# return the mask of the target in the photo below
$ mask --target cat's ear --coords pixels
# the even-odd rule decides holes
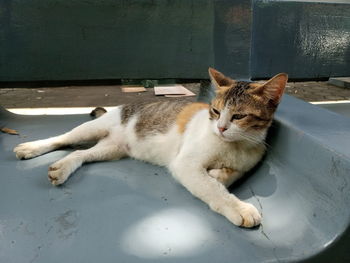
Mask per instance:
[[[286,84],[288,80],[288,75],[285,73],[279,73],[263,84],[258,86],[252,90],[252,93],[261,96],[263,96],[268,99],[273,101],[276,105],[278,105],[280,101],[284,91]]]
[[[209,68],[208,72],[209,72],[210,79],[216,90],[220,90],[222,86],[223,87],[227,87],[232,85],[235,81],[230,78],[225,76],[225,75],[218,71],[212,68]]]

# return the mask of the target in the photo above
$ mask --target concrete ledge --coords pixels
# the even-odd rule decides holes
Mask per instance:
[[[330,78],[328,82],[331,84],[339,87],[350,88],[350,77],[341,77],[339,78]]]

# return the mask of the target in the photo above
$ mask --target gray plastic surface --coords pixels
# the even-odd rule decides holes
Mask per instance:
[[[329,110],[340,114],[345,116],[350,117],[350,102],[345,102],[341,103],[333,103],[317,104],[317,106],[328,109]]]
[[[118,161],[88,164],[79,169],[62,187],[53,187],[47,179],[47,169],[50,164],[65,155],[70,149],[56,151],[31,160],[19,161],[12,152],[13,147],[19,143],[51,136],[64,132],[89,119],[88,115],[58,116],[26,116],[14,115],[2,109],[0,115],[1,123],[20,132],[20,137],[0,133],[0,262],[14,263],[35,262],[240,262],[350,262],[349,250],[350,186],[350,119],[294,99],[285,95],[268,138],[269,149],[265,159],[243,180],[230,189],[237,196],[256,205],[263,214],[262,226],[254,229],[245,229],[234,226],[223,217],[213,212],[203,203],[195,198],[173,179],[165,169],[135,160],[126,159]]]

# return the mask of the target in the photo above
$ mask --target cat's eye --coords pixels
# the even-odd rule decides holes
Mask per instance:
[[[233,116],[232,114],[231,121],[238,120],[242,119],[248,115],[245,114],[234,114]]]
[[[215,114],[220,115],[220,113],[217,109],[213,108],[212,109],[212,110]]]

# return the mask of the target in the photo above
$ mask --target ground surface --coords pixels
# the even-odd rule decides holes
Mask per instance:
[[[90,86],[75,86],[53,87],[19,88],[7,88],[4,84],[0,90],[0,105],[6,108],[35,108],[58,107],[83,107],[106,106],[114,106],[126,103],[144,101],[148,102],[160,100],[169,100],[168,98],[155,96],[152,88],[147,89],[147,91],[142,93],[123,93],[118,85]],[[346,88],[342,88],[331,85],[326,82],[290,82],[287,86],[286,93],[306,101],[312,102],[342,100],[350,100],[350,89]],[[183,84],[189,89],[198,95],[200,83],[192,83],[190,84]],[[182,98],[183,99],[194,101],[195,97]],[[169,99],[174,100],[174,98]]]

